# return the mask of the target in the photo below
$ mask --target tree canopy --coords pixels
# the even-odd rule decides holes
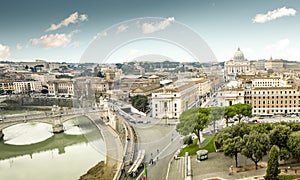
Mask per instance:
[[[236,108],[233,106],[226,106],[225,109],[224,113],[224,117],[226,121],[226,126],[228,126],[229,120],[229,119],[234,117],[236,114]]]
[[[146,96],[142,95],[138,95],[130,97],[130,101],[133,107],[134,107],[140,111],[145,112],[148,110],[148,98]]]
[[[251,131],[249,135],[245,135],[243,139],[244,141],[243,149],[242,150],[242,154],[253,161],[255,164],[257,170],[258,166],[258,162],[261,161],[264,156],[268,154],[267,153],[270,147],[270,142],[269,138],[267,134],[263,134],[259,133],[256,131]]]
[[[190,133],[195,133],[196,137],[197,135],[199,142],[199,146],[201,143],[201,134],[200,134],[207,125],[209,121],[210,117],[210,109],[208,108],[193,108],[189,110],[188,110],[181,114],[179,120],[180,122],[177,124],[176,129],[179,132],[184,135],[188,135]]]
[[[246,116],[250,116],[252,113],[252,106],[248,104],[244,104],[238,103],[239,104],[234,104],[233,107],[235,107],[236,115],[239,115],[237,116],[238,118],[239,123],[241,119],[241,118]]]
[[[266,173],[265,180],[278,180],[279,178],[278,176],[280,172],[279,167],[278,169],[279,165],[278,159],[279,155],[278,147],[274,145],[273,145],[270,151],[270,156],[269,154],[267,169]]]

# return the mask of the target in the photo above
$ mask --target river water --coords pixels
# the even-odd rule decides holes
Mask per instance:
[[[88,170],[99,162],[105,160],[105,143],[97,127],[86,117],[80,117],[64,123],[65,133],[55,134],[51,132],[51,126],[43,123],[23,123],[7,128],[3,130],[4,135],[4,141],[0,142],[0,179],[7,180],[62,180],[71,180],[78,179],[81,175],[85,174]]]

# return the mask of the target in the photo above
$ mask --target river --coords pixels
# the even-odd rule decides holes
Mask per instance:
[[[85,174],[88,170],[99,162],[105,160],[105,143],[97,127],[87,118],[83,116],[66,122],[64,123],[65,133],[55,134],[51,133],[51,126],[43,123],[23,123],[7,128],[3,130],[4,136],[4,141],[0,142],[0,179],[7,180],[54,180],[71,180],[78,179],[81,175]]]

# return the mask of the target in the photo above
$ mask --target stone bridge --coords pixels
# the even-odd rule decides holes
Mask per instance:
[[[74,118],[85,115],[87,113],[96,113],[94,112],[86,112],[82,111],[84,112],[75,112],[66,114],[48,115],[45,113],[41,113],[31,117],[28,116],[30,115],[21,115],[17,116],[5,117],[5,119],[1,119],[0,124],[0,138],[4,137],[3,136],[2,130],[8,127],[21,123],[31,122],[46,123],[52,125],[53,131],[53,133],[59,133],[64,131],[63,127],[63,123],[73,118]],[[101,111],[96,111],[101,114],[105,114],[105,113]]]

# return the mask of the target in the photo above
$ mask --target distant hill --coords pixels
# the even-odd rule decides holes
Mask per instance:
[[[145,55],[134,58],[132,61],[137,62],[162,62],[167,61],[172,62],[176,62],[176,61],[166,56],[155,54],[148,54],[150,55]]]

